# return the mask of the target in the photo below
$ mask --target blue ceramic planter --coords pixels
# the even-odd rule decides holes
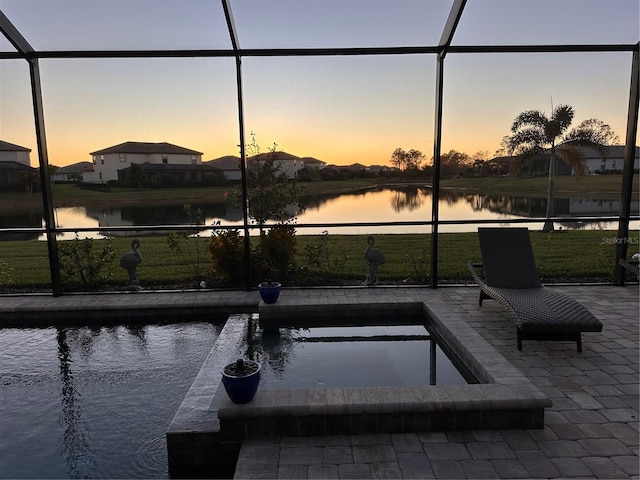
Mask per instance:
[[[223,368],[222,375],[222,382],[229,397],[233,403],[242,404],[250,402],[254,397],[260,381],[261,364],[255,361],[239,359],[235,362],[228,364]]]
[[[280,293],[281,289],[281,284],[277,282],[263,282],[259,284],[260,294],[263,301],[267,304],[272,304],[276,303]]]

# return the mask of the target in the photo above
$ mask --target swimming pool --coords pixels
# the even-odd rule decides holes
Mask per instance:
[[[168,472],[165,433],[176,411],[217,338],[223,324],[202,322],[176,324],[99,327],[68,327],[33,329],[0,328],[0,423],[2,430],[0,437],[0,478],[168,478]]]
[[[423,325],[396,325],[392,326],[340,327],[323,327],[299,329],[280,329],[278,333],[253,332],[255,338],[248,344],[246,356],[259,360],[262,365],[261,389],[273,389],[387,386],[409,386],[455,384],[467,384],[466,380]]]

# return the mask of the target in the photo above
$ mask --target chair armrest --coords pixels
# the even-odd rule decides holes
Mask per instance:
[[[477,262],[468,262],[469,269],[472,276],[476,282],[481,283],[482,281],[482,277],[484,276],[483,263]]]

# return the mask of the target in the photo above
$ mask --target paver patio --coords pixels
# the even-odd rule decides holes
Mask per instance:
[[[554,287],[576,299],[592,311],[604,324],[603,333],[584,333],[584,352],[577,353],[573,342],[525,341],[522,353],[516,350],[515,330],[504,309],[494,302],[487,302],[481,307],[477,306],[477,287],[445,287],[437,289],[385,288],[299,290],[288,290],[283,294],[299,296],[312,302],[368,302],[374,297],[405,298],[456,303],[464,309],[469,325],[494,347],[554,402],[545,414],[545,428],[536,430],[461,431],[341,436],[278,437],[251,439],[243,442],[234,478],[614,478],[639,478],[639,340],[639,317],[638,284],[623,286],[564,286]],[[0,296],[0,323],[38,323],[65,318],[123,318],[152,309],[168,308],[240,311],[257,307],[258,292],[187,292],[183,293],[135,294],[133,305],[131,294],[65,296],[56,298],[44,296]]]

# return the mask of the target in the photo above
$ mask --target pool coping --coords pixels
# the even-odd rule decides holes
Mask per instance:
[[[234,405],[219,388],[222,367],[242,351],[249,324],[256,319],[248,314],[230,316],[174,418],[167,432],[169,471],[172,476],[211,476],[213,471],[231,475],[242,440],[259,436],[292,436],[473,429],[544,428],[544,410],[552,405],[551,401],[518,370],[465,321],[463,311],[456,306],[434,299],[427,302],[406,298],[372,300],[366,304],[345,300],[331,303],[305,303],[303,299],[281,299],[276,305],[259,304],[260,324],[261,328],[276,328],[306,319],[310,323],[316,323],[315,318],[335,318],[339,316],[394,312],[399,324],[407,324],[402,313],[421,311],[428,328],[448,354],[468,366],[470,373],[478,380],[479,384],[414,387],[373,387],[277,390],[259,390],[252,402],[244,405]]]

